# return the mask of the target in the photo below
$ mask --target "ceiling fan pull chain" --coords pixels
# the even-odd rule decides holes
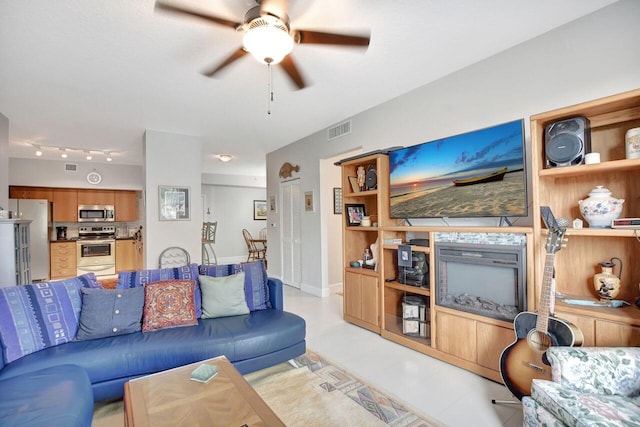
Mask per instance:
[[[268,71],[268,115],[272,114],[271,113],[271,104],[273,101],[273,92],[272,87],[273,83],[272,78],[272,74],[271,63],[269,62],[267,63]]]

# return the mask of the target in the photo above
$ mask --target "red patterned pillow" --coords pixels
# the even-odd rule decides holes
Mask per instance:
[[[147,332],[167,328],[182,326],[197,325],[197,320],[194,299],[194,293],[195,281],[189,280],[169,280],[150,283],[145,285],[145,300],[143,314],[142,331]]]

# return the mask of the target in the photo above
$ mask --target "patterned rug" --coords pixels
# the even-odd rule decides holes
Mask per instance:
[[[439,427],[443,425],[417,412],[398,399],[372,386],[313,351],[307,349],[307,353],[295,359],[297,368],[287,362],[246,375],[245,378],[261,397],[287,426],[315,427],[350,426],[374,427],[378,426]],[[92,427],[118,427],[124,425],[122,400],[114,402],[99,403],[95,406]]]

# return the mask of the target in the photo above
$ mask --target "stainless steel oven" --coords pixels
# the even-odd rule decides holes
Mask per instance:
[[[111,226],[101,227],[80,227],[77,245],[77,275],[93,272],[96,276],[115,275],[115,227]]]
[[[78,205],[78,222],[113,222],[115,219],[115,210],[113,205]]]

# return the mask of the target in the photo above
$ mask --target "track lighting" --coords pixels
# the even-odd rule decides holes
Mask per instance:
[[[65,148],[61,148],[60,150],[61,152],[60,156],[62,157],[60,158],[66,159],[68,156],[67,152],[66,154],[66,150]]]
[[[42,156],[43,153],[40,147],[41,146],[35,145],[34,146],[34,147],[36,151],[35,150],[35,155],[39,157]]]
[[[107,157],[106,156],[106,161],[109,162],[111,162],[113,160],[111,156],[111,153],[109,152],[107,152],[105,153]]]
[[[92,156],[90,151],[85,151],[86,155],[86,160],[92,160]]]

